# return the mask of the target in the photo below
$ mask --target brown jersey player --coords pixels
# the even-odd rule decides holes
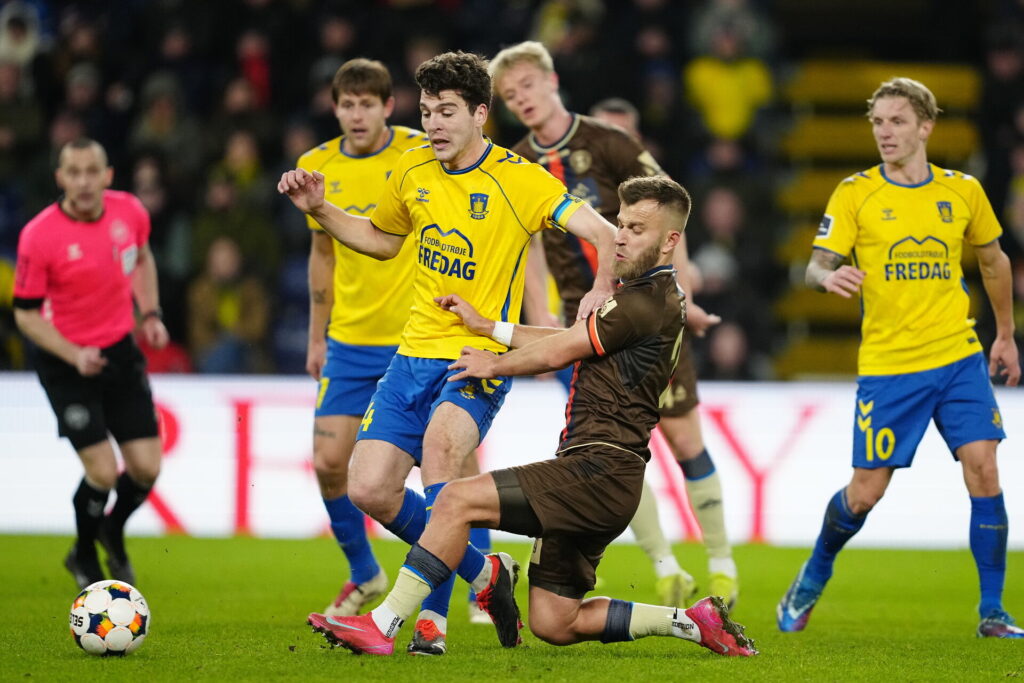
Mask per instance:
[[[531,130],[513,149],[547,169],[579,196],[612,221],[620,208],[615,188],[624,180],[638,176],[664,175],[660,167],[634,134],[596,118],[568,112],[558,95],[558,78],[550,55],[541,44],[529,41],[504,49],[492,60],[490,68],[497,93],[516,117]],[[702,439],[694,368],[688,343],[684,342],[669,394],[661,409],[660,429],[681,467],[692,507],[700,524],[709,557],[710,592],[734,603],[738,593],[738,578],[725,528],[720,480]],[[545,231],[543,246],[545,259],[531,258],[529,265],[527,315],[534,320],[544,321],[544,274],[537,269],[544,259],[559,289],[566,325],[574,321],[580,294],[586,292],[593,277],[593,262],[586,246],[557,231]],[[657,589],[663,601],[683,605],[697,593],[694,579],[680,568],[659,525],[656,504],[649,487],[645,487],[645,498],[631,527],[638,541],[651,558],[658,576]],[[689,301],[687,330],[699,336],[720,320]],[[681,286],[689,293],[689,264],[684,241],[677,247],[674,261]],[[563,373],[560,377],[565,384],[569,378]]]

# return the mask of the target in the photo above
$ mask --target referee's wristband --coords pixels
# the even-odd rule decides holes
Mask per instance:
[[[162,311],[159,307],[141,314],[140,319],[144,321],[150,318],[155,318],[162,321]]]
[[[490,336],[496,341],[510,348],[515,325],[513,323],[501,321],[496,321],[492,332]]]

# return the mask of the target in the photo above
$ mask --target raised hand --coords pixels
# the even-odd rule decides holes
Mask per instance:
[[[279,193],[286,194],[297,208],[307,214],[323,206],[325,196],[324,181],[324,175],[317,171],[309,172],[304,169],[299,168],[283,173],[277,187]]]

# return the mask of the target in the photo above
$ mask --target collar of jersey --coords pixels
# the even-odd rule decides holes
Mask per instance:
[[[83,219],[73,216],[64,209],[62,203],[66,199],[66,195],[62,193],[56,203],[59,212],[70,220],[78,223],[89,224],[97,223],[104,218],[106,208],[105,201],[100,214],[94,219]],[[104,189],[104,199],[106,192]]]
[[[628,281],[623,281],[620,279],[619,284],[622,285],[633,281],[652,277],[664,273],[674,273],[675,269],[673,265],[667,264],[662,266],[658,266],[646,272],[638,277]]]
[[[572,119],[570,125],[562,137],[552,144],[547,146],[541,144],[533,133],[529,134],[529,142],[536,152],[541,153],[557,149],[565,145],[574,135],[580,123],[580,118],[576,113],[570,112]]]
[[[879,165],[879,171],[882,176],[888,183],[899,187],[910,188],[914,188],[921,187],[928,184],[933,180],[934,176],[932,165],[928,163],[928,175],[926,179],[919,183],[913,184],[907,184],[899,183],[890,179],[885,172],[884,167],[884,162]]]
[[[484,152],[476,162],[470,166],[464,169],[453,171],[446,168],[443,163],[438,162],[440,166],[445,173],[449,175],[455,175],[467,173],[479,167],[488,156],[493,148],[493,142],[486,138],[488,143],[488,144]]]
[[[347,153],[344,148],[344,135],[339,141],[339,150],[342,155],[348,158],[357,159],[363,159],[375,156],[389,147],[393,140],[395,132],[392,127],[388,126],[389,134],[388,138],[384,144],[378,149],[367,154],[357,155]]]

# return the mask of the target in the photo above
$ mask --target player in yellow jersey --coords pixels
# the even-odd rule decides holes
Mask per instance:
[[[417,264],[412,308],[396,353],[362,420],[350,470],[349,494],[356,505],[386,525],[403,515],[404,480],[413,465],[420,463],[428,511],[444,483],[459,476],[463,462],[484,437],[511,384],[508,378],[448,382],[450,363],[459,357],[463,346],[504,353],[521,306],[526,252],[532,235],[545,228],[567,230],[597,246],[599,267],[594,289],[581,300],[580,315],[585,316],[607,300],[613,290],[614,228],[540,167],[490,142],[481,132],[490,108],[491,88],[486,59],[460,52],[442,54],[421,64],[416,73],[422,123],[431,143],[403,154],[388,181],[387,188],[368,219],[347,212],[324,199],[324,176],[299,169],[284,173],[277,188],[341,242],[355,250],[386,261],[399,253],[409,235],[414,235]],[[519,566],[506,554],[484,556],[471,545],[457,573],[471,584],[496,625],[502,646],[518,644],[519,620],[512,593]],[[441,309],[433,299],[454,293],[479,303],[480,313],[500,322],[499,342],[471,331],[455,313]],[[414,633],[414,653],[439,654],[445,652],[446,619],[424,605]],[[412,544],[419,538],[409,533],[398,534]],[[311,614],[311,622],[330,618]],[[400,624],[387,627],[391,637]],[[437,590],[451,590],[449,582]]]
[[[1024,633],[1002,607],[1007,538],[1007,516],[999,481],[995,450],[1005,435],[988,375],[1003,374],[1011,386],[1021,378],[1018,354],[1013,338],[1011,270],[998,241],[1002,231],[980,184],[973,177],[927,163],[926,146],[939,112],[935,97],[922,83],[903,77],[883,82],[868,102],[868,119],[883,163],[843,180],[832,195],[817,235],[806,276],[808,286],[848,298],[859,292],[863,313],[853,451],[853,475],[849,484],[830,499],[814,551],[779,604],[776,612],[780,631],[802,631],[831,574],[836,554],[863,525],[868,513],[883,496],[896,468],[909,467],[925,430],[932,419],[962,469],[971,504],[970,547],[978,569],[981,595],[978,637],[1023,638]],[[960,266],[964,240],[973,245],[997,328],[987,364],[968,312],[969,301]],[[853,265],[841,265],[848,256]]]
[[[318,483],[334,536],[349,562],[351,576],[325,612],[332,615],[354,615],[388,586],[387,577],[375,559],[366,534],[364,517],[347,496],[348,465],[360,420],[396,349],[411,303],[411,280],[415,265],[413,248],[404,248],[395,259],[383,263],[358,253],[333,240],[312,217],[307,217],[312,236],[309,263],[310,317],[306,371],[320,383],[315,410],[313,460]],[[343,134],[301,155],[297,167],[324,174],[329,197],[357,215],[369,215],[384,190],[386,179],[404,151],[427,142],[423,132],[386,123],[394,105],[390,74],[382,63],[365,59],[352,59],[337,70],[331,86],[336,115]],[[410,523],[422,525],[424,513],[420,510]],[[420,495],[410,490],[405,495],[422,500]]]

